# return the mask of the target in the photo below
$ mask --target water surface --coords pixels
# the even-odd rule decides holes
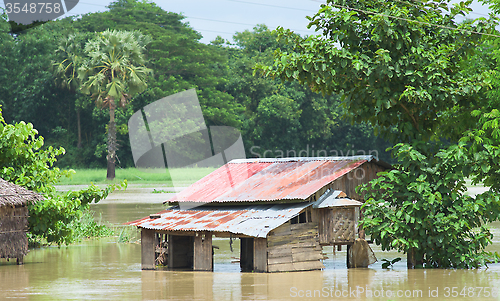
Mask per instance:
[[[247,300],[274,300],[315,299],[368,300],[500,300],[500,297],[491,297],[491,291],[500,287],[500,265],[490,265],[489,269],[467,270],[436,269],[432,270],[407,270],[404,258],[390,270],[382,270],[380,260],[404,257],[396,252],[382,252],[377,246],[372,246],[379,261],[366,269],[345,269],[345,249],[334,253],[332,247],[323,248],[329,258],[324,261],[326,269],[322,271],[280,273],[240,273],[238,263],[232,263],[239,255],[239,240],[232,243],[233,253],[228,239],[214,238],[213,244],[219,247],[214,256],[214,272],[141,271],[140,244],[118,243],[116,237],[98,240],[88,240],[65,247],[49,247],[31,250],[22,266],[15,265],[15,261],[0,261],[0,299],[53,300]],[[115,225],[140,218],[163,209],[161,202],[153,204],[144,201],[149,194],[140,194],[122,199],[116,195],[110,200],[92,206],[97,218]],[[500,223],[494,223],[493,228],[495,236],[494,244],[488,249],[500,252]],[[164,196],[154,196],[160,200]],[[140,201],[134,202],[134,197]],[[490,297],[484,297],[489,292]]]

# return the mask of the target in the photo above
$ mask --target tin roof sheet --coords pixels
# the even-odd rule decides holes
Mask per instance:
[[[323,195],[318,198],[318,200],[313,203],[313,208],[324,208],[339,207],[362,206],[363,203],[355,200],[349,199],[344,192],[337,190],[332,190],[328,189]]]
[[[358,207],[362,206],[363,203],[362,203],[358,201],[346,198],[336,198],[330,197],[326,199],[316,207],[314,208],[321,208],[342,207]]]
[[[225,232],[236,234],[241,234],[253,237],[260,237],[265,238],[269,232],[278,227],[297,215],[305,208],[313,204],[311,203],[296,203],[292,204],[260,205],[256,206],[212,207],[201,206],[193,210],[169,209],[159,212],[161,218],[154,218],[146,217],[126,224],[154,230],[177,231],[202,231]]]
[[[243,159],[233,160],[190,186],[168,201],[173,202],[197,202],[201,203],[220,202],[244,202],[290,200],[305,200],[317,191],[336,179],[355,169],[362,164],[373,159],[373,156],[354,156],[352,157],[322,157],[300,158],[285,158],[277,159],[271,158]]]

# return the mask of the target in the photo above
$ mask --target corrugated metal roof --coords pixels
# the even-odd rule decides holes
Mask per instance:
[[[148,229],[171,231],[202,231],[225,232],[265,238],[269,232],[278,227],[297,215],[305,208],[311,205],[311,203],[296,203],[292,204],[260,205],[256,206],[212,207],[201,206],[193,210],[170,209],[159,212],[162,217],[153,219],[146,217],[126,224]]]
[[[333,191],[333,190],[328,189],[322,196],[318,198],[318,200],[313,203],[313,208],[326,208],[337,207],[358,206],[362,206],[363,203],[358,201],[347,198],[345,193],[341,191],[337,190]]]
[[[233,160],[184,190],[169,201],[206,203],[213,202],[244,202],[290,200],[304,200],[331,182],[353,170],[365,162],[373,160],[374,156],[356,156],[352,157],[323,157],[301,158],[285,158],[275,159],[271,158],[243,159]]]
[[[342,207],[358,207],[362,206],[363,203],[362,203],[358,201],[346,198],[333,198],[331,197],[326,199],[314,208],[321,208]]]

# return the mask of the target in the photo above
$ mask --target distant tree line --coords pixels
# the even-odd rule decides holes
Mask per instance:
[[[132,0],[120,0],[110,4],[106,12],[87,14],[77,18],[67,18],[50,22],[22,31],[12,31],[5,14],[0,21],[0,102],[6,123],[22,121],[31,122],[45,140],[45,146],[63,147],[67,152],[56,164],[61,167],[84,168],[105,167],[109,125],[109,110],[103,110],[81,87],[62,84],[54,64],[65,59],[65,40],[77,36],[82,50],[95,33],[108,30],[139,31],[152,40],[145,47],[145,66],[153,71],[145,80],[148,88],[130,99],[128,105],[122,108],[117,107],[114,115],[118,148],[116,152],[117,167],[129,167],[134,165],[129,143],[127,123],[132,114],[146,105],[166,96],[196,87],[207,125],[223,125],[235,127],[242,132],[247,157],[311,156],[370,154],[377,154],[386,161],[391,161],[390,155],[384,150],[391,145],[375,135],[373,126],[366,122],[354,123],[344,117],[346,111],[337,95],[326,96],[312,92],[307,85],[263,77],[254,73],[255,64],[272,64],[274,50],[293,51],[287,44],[277,41],[277,35],[263,25],[234,34],[233,41],[225,41],[219,37],[207,45],[200,42],[202,36],[183,21],[184,16],[163,10],[155,4]]]

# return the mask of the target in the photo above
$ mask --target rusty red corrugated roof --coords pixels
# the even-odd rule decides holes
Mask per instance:
[[[297,215],[304,209],[313,203],[304,203],[268,205],[209,207],[202,206],[192,210],[170,209],[164,210],[158,213],[159,218],[146,217],[126,224],[148,229],[170,231],[201,231],[224,232],[236,234],[241,234],[254,237],[266,237],[269,232],[278,227]]]
[[[240,159],[229,162],[176,195],[170,202],[192,202],[199,203],[222,202],[244,202],[290,200],[304,200],[328,184],[355,169],[365,162],[373,160],[374,156],[354,156],[348,157],[295,158],[285,158],[277,159],[271,158],[249,159]]]

